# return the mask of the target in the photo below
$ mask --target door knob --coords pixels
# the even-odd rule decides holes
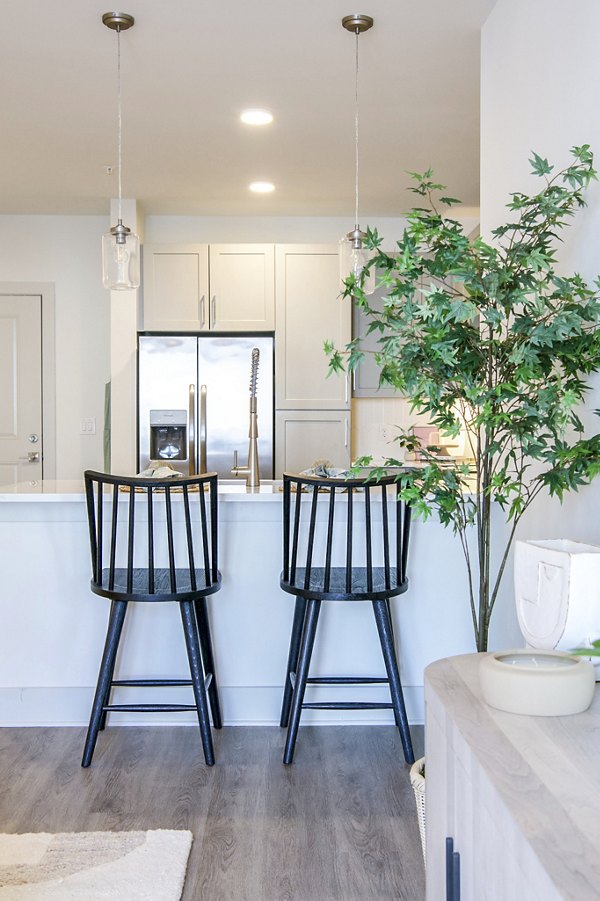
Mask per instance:
[[[40,453],[37,451],[31,451],[25,456],[18,458],[21,460],[25,460],[30,463],[35,463],[39,462],[40,458]]]

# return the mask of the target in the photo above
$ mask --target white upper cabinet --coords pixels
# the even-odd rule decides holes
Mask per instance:
[[[143,245],[143,329],[147,331],[169,331],[182,332],[207,330],[209,326],[209,294],[208,245]]]
[[[277,337],[276,342],[276,409],[299,410],[340,410],[349,409],[350,401],[349,379],[346,373],[328,375],[328,360],[323,349],[324,341],[330,340],[338,347],[343,348],[351,339],[351,303],[340,298],[338,248],[331,245],[276,245],[276,282]]]
[[[238,245],[211,245],[209,250],[210,272],[210,328],[219,331],[274,331],[275,322],[274,246],[246,244]]]
[[[274,245],[194,245],[145,245],[143,251],[143,330],[150,331],[196,332],[203,331],[273,331],[275,326],[274,273]]]

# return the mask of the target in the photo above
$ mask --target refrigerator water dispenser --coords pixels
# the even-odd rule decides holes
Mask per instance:
[[[187,414],[185,410],[150,410],[150,457],[152,461],[164,461],[187,460]]]

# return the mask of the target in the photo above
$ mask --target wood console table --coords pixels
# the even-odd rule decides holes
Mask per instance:
[[[427,901],[539,901],[600,899],[600,692],[598,688],[591,708],[580,715],[560,717],[533,717],[503,713],[484,704],[479,687],[478,668],[480,655],[474,654],[440,660],[430,665],[425,671],[427,831]],[[447,875],[447,838],[452,839]],[[452,851],[460,875],[453,871]]]

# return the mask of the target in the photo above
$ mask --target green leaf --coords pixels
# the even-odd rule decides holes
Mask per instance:
[[[533,156],[529,161],[532,167],[533,174],[540,176],[546,175],[551,173],[553,169],[549,164],[547,159],[540,157],[537,153],[533,152]]]

